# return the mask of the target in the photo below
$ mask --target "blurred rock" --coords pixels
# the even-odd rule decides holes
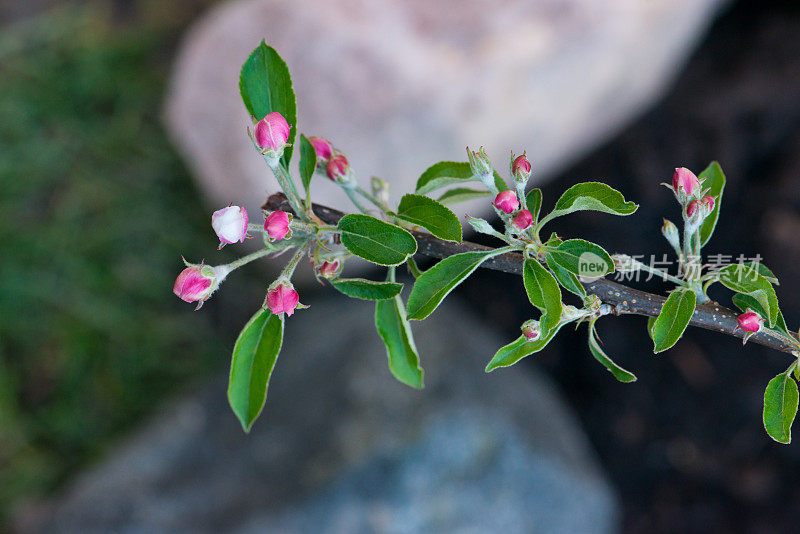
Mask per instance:
[[[327,137],[347,153],[365,186],[372,174],[389,180],[398,196],[411,190],[420,173],[434,161],[465,159],[464,146],[486,146],[498,169],[505,173],[510,150],[526,150],[534,165],[535,180],[541,181],[620,129],[630,119],[662,94],[724,0],[650,0],[646,2],[577,0],[506,1],[470,0],[456,4],[423,0],[315,0],[297,3],[283,0],[242,0],[223,4],[209,13],[188,33],[176,62],[164,116],[174,139],[213,204],[243,203],[254,211],[276,184],[244,133],[249,121],[237,92],[240,65],[262,38],[275,47],[290,65],[297,94],[300,132]],[[318,200],[342,207],[350,204],[337,188],[321,179],[315,186]]]
[[[245,436],[226,404],[224,376],[210,388],[170,407],[93,469],[77,479],[52,505],[33,508],[38,518],[18,516],[19,530],[61,533],[262,532],[611,532],[617,528],[618,512],[615,497],[601,474],[590,446],[570,412],[544,377],[516,367],[485,375],[483,365],[503,342],[463,313],[456,302],[445,303],[432,320],[413,324],[426,371],[426,388],[420,392],[397,383],[387,370],[385,353],[372,326],[373,306],[369,303],[338,300],[315,303],[287,322],[285,344],[270,386],[267,407],[251,433]],[[313,337],[301,330],[316,325]],[[347,320],[332,322],[333,314]]]

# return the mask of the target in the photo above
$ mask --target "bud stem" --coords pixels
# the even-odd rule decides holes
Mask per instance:
[[[244,265],[275,251],[265,248],[252,253],[242,257],[228,264],[219,267],[227,268],[229,272],[234,270]]]
[[[307,219],[307,217],[303,202],[301,201],[293,179],[288,171],[279,160],[274,161],[264,157],[273,172],[280,186],[286,195],[296,215],[303,219]]]
[[[369,213],[368,212],[367,208],[364,207],[355,195],[354,188],[346,187],[342,188],[350,199],[353,204],[355,205],[358,210],[365,214]]]

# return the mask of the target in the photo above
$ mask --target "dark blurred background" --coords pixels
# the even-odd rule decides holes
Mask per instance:
[[[0,7],[0,516],[6,519],[25,502],[50,496],[83,468],[96,462],[156,407],[202,383],[228,364],[228,350],[248,313],[235,305],[240,297],[256,303],[248,288],[263,285],[263,278],[253,269],[231,280],[205,313],[191,314],[167,291],[176,275],[178,250],[191,258],[202,258],[209,246],[208,211],[186,168],[167,140],[159,115],[171,62],[182,31],[212,2],[203,0],[66,3],[5,0]],[[800,457],[798,445],[781,446],[770,440],[761,426],[762,393],[769,379],[786,367],[786,355],[703,331],[691,330],[674,349],[654,357],[641,316],[602,320],[598,327],[609,354],[640,377],[636,384],[620,385],[587,356],[583,335],[561,334],[548,349],[523,364],[544,370],[555,380],[582,423],[621,499],[623,531],[793,531],[800,508],[800,484],[795,473]],[[800,323],[800,154],[800,6],[795,2],[742,0],[726,6],[663,99],[622,132],[542,186],[546,205],[577,180],[602,178],[642,205],[634,225],[612,217],[572,216],[552,225],[561,235],[582,235],[615,250],[644,254],[669,252],[659,233],[662,217],[680,219],[673,198],[658,182],[669,180],[671,168],[684,165],[699,172],[711,159],[719,160],[728,178],[720,221],[707,253],[760,255],[781,281],[778,293],[790,329]],[[458,289],[471,309],[512,340],[530,311],[519,295],[519,279],[483,271]]]

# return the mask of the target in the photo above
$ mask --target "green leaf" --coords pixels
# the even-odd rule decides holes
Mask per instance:
[[[345,279],[341,278],[331,281],[331,285],[340,292],[351,297],[366,300],[380,300],[391,299],[400,293],[404,284],[392,282],[378,282],[359,278]]]
[[[521,336],[511,343],[499,349],[485,368],[485,372],[490,372],[497,368],[506,367],[513,365],[522,359],[545,348],[558,332],[567,322],[560,321],[555,328],[552,328],[548,334],[542,336],[538,339],[533,341],[529,341],[523,336]]]
[[[460,162],[444,161],[435,164],[425,170],[418,180],[415,193],[422,195],[449,185],[456,184],[462,184],[474,181],[480,181],[478,177],[474,176],[468,162]],[[495,170],[495,183],[499,190],[505,190],[509,188]]]
[[[414,342],[412,334],[403,303],[399,295],[391,299],[378,301],[376,305],[375,320],[376,328],[386,347],[390,370],[397,380],[412,387],[423,388],[423,377],[424,373],[420,366],[419,357]]]
[[[777,296],[771,283],[763,276],[746,265],[740,264],[730,264],[717,271],[719,281],[728,288],[740,293],[749,295],[757,300],[761,306],[770,327],[775,325],[779,311]]]
[[[596,318],[590,323],[589,330],[589,336],[588,341],[590,350],[595,359],[608,369],[617,380],[624,383],[628,383],[636,381],[637,377],[632,373],[621,367],[608,357],[602,349],[596,336],[595,327]]]
[[[291,127],[288,141],[289,145],[285,149],[282,159],[283,164],[288,169],[292,153],[292,145],[296,132],[297,117],[295,96],[289,70],[286,64],[276,51],[262,40],[260,44],[251,54],[242,66],[239,82],[240,93],[244,104],[247,110],[256,120],[260,120],[270,112],[278,112],[284,117]]]
[[[546,216],[546,220],[582,210],[591,210],[620,215],[630,215],[638,209],[638,205],[630,201],[626,202],[622,193],[601,182],[587,182],[574,185],[564,192],[557,202],[553,211]]]
[[[655,353],[659,353],[672,347],[682,336],[691,319],[695,309],[696,297],[693,291],[680,289],[672,292],[667,299],[651,329]]]
[[[316,152],[310,141],[304,136],[304,135],[300,135],[300,160],[299,167],[300,175],[305,191],[307,202],[310,198],[310,184],[316,168],[317,162]]]
[[[252,425],[261,412],[265,403],[268,384],[282,344],[284,324],[283,318],[261,308],[247,323],[237,338],[233,352],[228,391],[229,403],[245,431],[249,432]]]
[[[353,254],[373,263],[381,265],[399,265],[416,252],[417,244],[412,234],[401,228],[367,215],[359,214],[347,214],[339,221],[338,228],[341,233],[341,243]]]
[[[531,213],[533,217],[534,222],[538,221],[538,218],[541,210],[542,200],[542,192],[540,188],[535,188],[526,194],[526,202],[527,208]]]
[[[544,315],[541,321],[542,329],[542,335],[545,336],[559,322],[562,312],[561,292],[557,280],[537,260],[529,259],[524,262],[523,273],[523,282],[529,299],[533,305],[541,310]]]
[[[747,311],[748,307],[757,313],[762,317],[768,317],[768,314],[759,301],[750,295],[739,293],[735,293],[732,298],[733,303],[743,312]],[[783,315],[779,308],[776,322],[774,328],[789,336],[793,336],[788,329]]]
[[[647,328],[648,334],[651,339],[653,339],[653,327],[657,319],[656,317],[648,317],[647,324]]]
[[[788,371],[775,376],[767,385],[764,396],[763,424],[768,434],[775,440],[781,443],[788,444],[791,440],[791,427],[798,409],[798,390],[797,385]]]
[[[561,286],[568,291],[576,295],[582,299],[586,299],[586,293],[577,276],[557,264],[550,253],[546,253],[546,263]]]
[[[726,178],[718,162],[714,161],[697,177],[701,180],[705,178],[703,185],[704,189],[709,188],[707,194],[713,197],[715,201],[714,208],[707,218],[702,223],[699,230],[701,246],[704,246],[710,239],[714,231],[719,215]]]
[[[777,278],[771,270],[761,263],[756,261],[745,264],[750,268],[755,270],[770,282],[774,285],[780,285],[780,284]]]
[[[441,195],[437,200],[441,203],[450,206],[460,202],[469,201],[474,199],[486,197],[490,195],[489,191],[483,191],[466,188],[456,188],[447,191]]]
[[[462,236],[462,229],[458,217],[449,209],[435,200],[423,195],[413,194],[405,194],[402,198],[398,207],[397,216],[401,219],[424,228],[438,238],[450,241],[461,242]]]
[[[599,245],[580,239],[571,239],[563,242],[556,248],[548,251],[555,263],[577,276],[589,279],[597,279],[614,271],[614,263],[608,253]]]
[[[504,253],[508,249],[498,249],[487,251],[462,253],[447,257],[426,271],[416,280],[408,300],[408,315],[410,319],[421,320],[429,316],[449,293],[489,258]]]

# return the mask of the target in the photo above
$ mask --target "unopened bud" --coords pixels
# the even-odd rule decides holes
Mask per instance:
[[[333,148],[330,142],[323,138],[319,137],[309,137],[308,139],[315,151],[318,163],[326,163],[331,157],[333,153]]]
[[[266,233],[271,241],[281,240],[287,237],[291,237],[291,231],[289,226],[291,222],[292,218],[291,214],[283,211],[275,211],[266,217],[264,227]]]
[[[680,254],[680,248],[681,250],[679,231],[675,224],[668,220],[663,218],[663,224],[661,229],[662,233],[665,238],[677,253]]]
[[[282,115],[277,112],[270,112],[256,124],[254,132],[256,143],[264,155],[276,160],[281,157],[286,146],[290,135],[290,126]]]
[[[337,277],[342,270],[342,266],[340,260],[334,260],[332,261],[324,261],[316,267],[318,275],[322,277],[327,279],[331,279]]]
[[[751,336],[761,330],[764,320],[759,314],[748,308],[746,312],[737,317],[737,321],[738,325],[736,329],[740,329],[746,333],[743,339],[743,343],[744,345]]]
[[[467,147],[467,152],[471,170],[474,176],[481,180],[486,187],[492,191],[497,191],[496,185],[494,182],[494,172],[490,161],[483,147],[480,148],[478,152],[472,151]]]
[[[220,249],[226,244],[230,244],[238,242],[243,242],[247,236],[247,230],[249,219],[248,214],[245,208],[232,205],[216,211],[212,214],[212,227],[220,240]]]
[[[214,267],[202,264],[190,264],[184,260],[186,267],[179,275],[174,284],[173,291],[175,295],[185,302],[198,302],[196,310],[200,309],[205,301],[209,298],[228,274],[229,268],[225,266]]]
[[[385,205],[388,205],[389,201],[390,187],[389,183],[382,179],[374,176],[371,179],[371,187],[373,195],[381,202]]]
[[[518,200],[515,192],[508,190],[498,193],[494,201],[494,206],[506,214],[511,214],[519,208],[519,200]]]
[[[682,168],[676,168],[673,176],[672,187],[677,199],[682,205],[686,205],[690,200],[698,198],[700,193],[701,185],[696,175],[683,166]]]
[[[348,160],[345,156],[340,154],[331,157],[326,166],[326,175],[332,180],[340,184],[347,184],[351,182],[351,171]]]
[[[266,298],[266,306],[273,314],[278,315],[284,313],[288,316],[292,315],[299,304],[299,296],[290,283],[280,283],[276,286],[271,288],[268,292]]]
[[[525,230],[531,225],[533,221],[533,217],[530,211],[526,209],[521,209],[518,213],[512,220],[513,225],[520,230]]]
[[[522,334],[528,341],[534,341],[538,339],[541,335],[541,326],[539,321],[531,319],[527,321],[523,324],[521,328]]]
[[[531,176],[532,167],[529,161],[528,161],[525,153],[515,158],[512,152],[511,173],[516,183],[521,184],[523,188]]]

